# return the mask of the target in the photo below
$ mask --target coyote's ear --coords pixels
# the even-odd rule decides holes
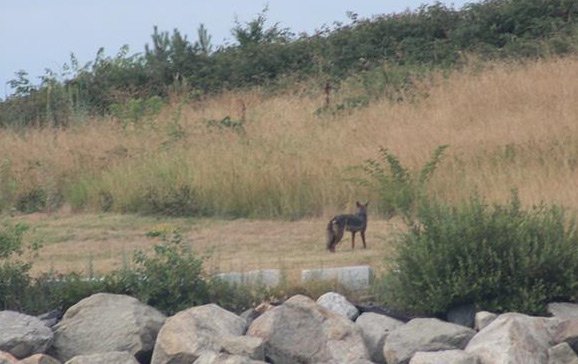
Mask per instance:
[[[367,207],[370,201],[367,201],[365,204],[366,208]]]
[[[356,205],[357,207],[361,207],[363,205],[358,201],[356,201]]]

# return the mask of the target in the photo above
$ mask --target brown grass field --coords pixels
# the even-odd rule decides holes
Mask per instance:
[[[561,204],[575,211],[578,205],[578,61],[574,57],[513,64],[503,63],[467,68],[444,77],[434,76],[417,86],[426,97],[410,102],[373,101],[369,106],[336,115],[316,116],[314,111],[324,103],[322,93],[298,88],[291,93],[267,95],[258,90],[226,94],[200,102],[174,101],[151,120],[128,126],[113,118],[90,120],[65,130],[36,129],[23,132],[1,131],[0,144],[4,177],[0,176],[0,192],[9,198],[38,185],[49,191],[59,189],[67,201],[65,210],[5,219],[24,220],[33,228],[32,235],[44,241],[44,246],[35,262],[34,271],[111,270],[129,260],[135,248],[149,248],[159,241],[144,236],[158,225],[180,228],[198,252],[212,251],[207,266],[211,270],[232,271],[279,267],[291,273],[309,267],[369,264],[379,269],[392,250],[392,238],[403,228],[401,222],[372,219],[368,231],[369,249],[350,251],[347,235],[335,255],[327,253],[323,247],[325,222],[331,215],[352,209],[356,200],[376,200],[376,194],[350,182],[351,167],[376,156],[381,145],[399,157],[403,164],[415,170],[424,164],[438,145],[451,145],[430,184],[430,193],[448,202],[460,201],[475,192],[492,202],[503,202],[516,187],[525,206],[542,202]],[[219,216],[246,208],[251,219],[159,219],[126,213],[152,184],[162,189],[175,184],[191,186],[208,209]],[[246,104],[246,136],[206,128],[206,119],[240,118],[241,103]],[[106,191],[114,202],[112,214],[100,214],[101,192]],[[2,184],[8,174],[13,182],[10,189]],[[347,96],[344,88],[334,98]]]

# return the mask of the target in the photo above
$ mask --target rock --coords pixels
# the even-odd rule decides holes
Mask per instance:
[[[557,344],[564,342],[568,343],[575,352],[578,348],[578,318],[571,319],[561,320],[554,331],[553,342]]]
[[[43,353],[51,346],[53,339],[53,332],[38,318],[12,311],[0,311],[0,350],[11,354],[15,357],[21,359],[39,353]]]
[[[264,348],[264,343],[263,339],[257,337],[245,336],[227,336],[222,339],[222,347],[221,351],[229,354],[236,355],[244,356],[256,360],[261,360],[261,361],[265,359]]]
[[[475,318],[475,330],[479,331],[486,327],[498,317],[499,316],[495,314],[490,312],[485,311],[481,311],[476,313]]]
[[[64,363],[66,364],[139,364],[139,363],[134,356],[127,352],[114,351],[116,352],[97,353],[93,354],[75,356],[75,357]]]
[[[247,335],[262,338],[265,342],[265,355],[268,361],[278,364],[291,363],[352,363],[358,360],[367,360],[369,356],[362,337],[361,329],[348,319],[318,305],[308,297],[298,295],[292,297],[282,304],[264,313],[254,321],[249,328]]]
[[[262,303],[257,306],[258,307],[248,309],[239,315],[242,318],[246,320],[247,326],[245,327],[249,327],[254,320],[262,314],[267,311],[275,307],[271,303],[267,302],[262,302]]]
[[[408,364],[479,364],[479,360],[475,355],[469,354],[462,350],[443,350],[445,351],[427,352],[417,352],[412,358]]]
[[[413,317],[405,313],[398,310],[387,307],[375,305],[376,304],[360,304],[355,307],[361,312],[359,313],[364,313],[369,312],[387,316],[394,319],[401,321],[405,323],[409,321],[414,318],[419,318],[417,317]]]
[[[357,326],[361,328],[363,338],[370,355],[370,359],[375,362],[382,363],[386,360],[383,355],[383,349],[385,340],[391,331],[404,324],[403,322],[387,316],[369,312],[360,314],[355,323]]]
[[[351,267],[328,268],[302,270],[301,277],[302,282],[321,280],[335,280],[340,284],[346,288],[355,291],[366,290],[370,288],[373,277],[373,272],[370,266],[349,266]]]
[[[203,351],[221,352],[224,346],[224,339],[233,336],[240,336],[244,334],[246,323],[242,318],[214,304],[209,304],[184,310],[167,319],[158,335],[151,363],[155,364],[168,363],[174,364],[183,363],[191,363],[198,359]]]
[[[552,347],[548,349],[548,364],[578,364],[578,357],[572,349],[569,344],[564,342]]]
[[[241,313],[239,316],[246,321],[246,327],[249,327],[254,320],[258,317],[259,317],[261,313],[259,313],[256,309],[252,308],[250,308]]]
[[[333,292],[329,292],[324,294],[318,298],[317,303],[318,304],[327,309],[348,318],[353,321],[359,316],[359,312],[357,308],[346,299],[343,295]]]
[[[61,364],[61,362],[54,358],[48,355],[44,354],[35,354],[31,356],[19,361],[18,364]]]
[[[388,364],[408,363],[412,356],[419,351],[433,351],[459,349],[463,349],[475,334],[474,330],[463,326],[445,322],[438,319],[430,318],[418,318],[410,321],[406,324],[397,328],[391,332],[385,340],[384,351],[384,356]]]
[[[547,312],[553,316],[562,319],[578,318],[578,304],[574,303],[558,302],[554,302],[556,303],[551,303],[547,304]]]
[[[553,332],[559,321],[555,319],[540,317],[533,317],[516,313],[507,313],[499,316],[491,323],[474,336],[464,351],[478,356],[482,364],[505,363],[546,364],[548,359],[548,349],[552,343]]]
[[[13,356],[12,354],[5,352],[0,351],[0,364],[14,364],[18,363],[18,359]]]
[[[474,328],[475,319],[476,311],[475,305],[471,304],[465,304],[463,305],[457,306],[450,309],[447,313],[447,320],[448,322],[460,325],[471,328]]]
[[[55,333],[54,343],[50,354],[61,361],[67,361],[75,356],[118,351],[126,351],[135,356],[139,362],[149,362],[158,332],[166,317],[157,310],[140,302],[133,297],[104,293],[98,293],[82,300],[67,310],[61,321],[54,327]]]
[[[226,354],[227,353],[204,352],[193,364],[262,364],[267,363],[263,361],[253,360],[249,358],[243,356]]]
[[[62,319],[63,313],[60,309],[56,309],[45,313],[38,316],[36,317],[41,320],[45,325],[49,327],[53,327],[55,325]]]

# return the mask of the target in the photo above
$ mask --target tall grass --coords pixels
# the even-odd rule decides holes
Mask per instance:
[[[57,208],[64,203],[78,210],[100,210],[230,216],[294,218],[332,213],[357,199],[377,198],[374,192],[352,182],[362,161],[377,157],[380,147],[386,148],[412,170],[429,161],[431,151],[440,145],[450,144],[445,157],[430,182],[430,192],[447,201],[458,201],[475,191],[490,201],[505,201],[513,187],[517,188],[522,201],[533,203],[546,200],[578,208],[578,192],[574,187],[578,176],[578,83],[578,59],[566,58],[514,64],[503,63],[469,67],[446,76],[433,76],[417,85],[425,98],[405,102],[373,101],[367,106],[330,114],[315,113],[325,102],[322,90],[299,89],[280,95],[268,95],[260,90],[228,93],[202,101],[175,100],[150,119],[130,121],[106,118],[76,124],[66,130],[30,129],[23,131],[1,130],[0,138],[0,208],[6,210],[30,198],[30,191],[41,190],[39,209]],[[211,120],[222,120],[226,117],[243,122],[243,133],[224,127],[211,127]],[[332,103],[350,96],[344,91],[334,93]]]

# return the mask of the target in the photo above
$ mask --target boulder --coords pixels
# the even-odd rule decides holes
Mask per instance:
[[[373,303],[367,304],[359,304],[355,307],[360,311],[361,315],[363,313],[369,312],[387,316],[403,322],[405,323],[410,321],[412,319],[418,317],[412,316],[399,310],[388,307],[373,304]]]
[[[408,364],[479,364],[479,360],[475,355],[469,354],[462,350],[443,350],[445,351],[425,352],[417,352],[412,358]]]
[[[386,360],[383,355],[383,349],[385,340],[391,331],[404,324],[403,322],[387,316],[371,312],[367,312],[361,314],[354,323],[361,329],[363,338],[370,355],[370,359],[375,362],[382,363]]]
[[[475,334],[474,330],[463,326],[446,322],[433,318],[416,318],[390,332],[385,341],[384,349],[384,356],[388,364],[408,363],[411,358],[416,352],[423,351],[435,351],[444,350],[463,349]]]
[[[134,356],[127,352],[116,351],[116,352],[97,353],[93,354],[75,356],[75,357],[64,363],[66,364],[139,364],[139,363]]]
[[[246,322],[238,316],[214,304],[208,304],[191,308],[180,312],[168,318],[162,327],[158,335],[151,363],[156,364],[172,363],[170,364],[191,363],[198,359],[204,351],[220,353],[226,345],[230,349],[236,345],[242,346],[241,340],[232,343],[231,336],[237,337],[243,335],[246,327]],[[247,346],[255,346],[254,342],[246,341]],[[243,350],[258,350],[245,347]]]
[[[246,327],[249,327],[254,320],[262,314],[267,311],[275,307],[271,303],[267,302],[263,302],[254,308],[251,308],[238,315],[246,321]]]
[[[553,316],[562,319],[578,318],[578,304],[574,303],[560,302],[556,302],[547,304],[547,312]]]
[[[193,364],[264,364],[267,362],[256,360],[250,359],[250,358],[238,355],[234,355],[223,353],[207,352],[203,352],[199,358]]]
[[[0,311],[0,350],[11,354],[15,357],[21,359],[39,353],[43,353],[49,348],[53,341],[53,331],[48,327],[38,318],[12,311]]]
[[[370,357],[362,339],[361,329],[350,320],[318,305],[308,297],[298,295],[292,297],[282,304],[264,313],[254,321],[249,328],[247,335],[262,338],[265,342],[265,355],[268,360],[277,364],[292,363],[321,363],[325,362],[338,363],[352,363],[358,360],[366,360]]]
[[[13,356],[12,354],[5,352],[0,351],[0,364],[14,364],[18,363],[18,359]]]
[[[548,364],[578,364],[578,357],[576,354],[568,344],[564,342],[552,347],[548,349]]]
[[[558,344],[564,342],[569,344],[574,351],[578,350],[578,318],[569,319],[561,320],[557,326],[554,332],[553,340],[554,344]]]
[[[82,300],[67,310],[62,319],[54,328],[55,332],[55,338],[50,354],[56,358],[64,362],[71,359],[75,356],[118,351],[126,351],[135,356],[139,362],[146,362],[150,360],[156,337],[166,317],[157,310],[140,302],[136,299],[128,296],[104,293],[98,293]]]
[[[52,328],[55,325],[62,319],[63,313],[60,309],[56,309],[37,316],[35,316],[39,319],[47,326]]]
[[[61,362],[54,358],[48,355],[44,354],[35,354],[31,356],[26,358],[19,361],[18,364],[61,364]]]
[[[465,348],[466,352],[476,355],[480,358],[482,364],[505,363],[544,364],[548,362],[548,349],[553,343],[553,332],[560,320],[541,317],[533,317],[517,313],[507,313],[499,316],[491,323],[475,335]]]
[[[479,331],[486,327],[498,317],[498,315],[490,312],[484,311],[480,311],[476,313],[475,318],[475,327],[474,325],[475,330]]]
[[[319,297],[316,303],[329,310],[342,315],[353,321],[359,316],[359,310],[352,304],[342,295],[334,292],[328,292]]]
[[[265,356],[264,351],[264,343],[263,339],[257,337],[245,336],[227,336],[222,338],[222,347],[221,351],[228,354],[244,356],[256,360],[264,360]]]

